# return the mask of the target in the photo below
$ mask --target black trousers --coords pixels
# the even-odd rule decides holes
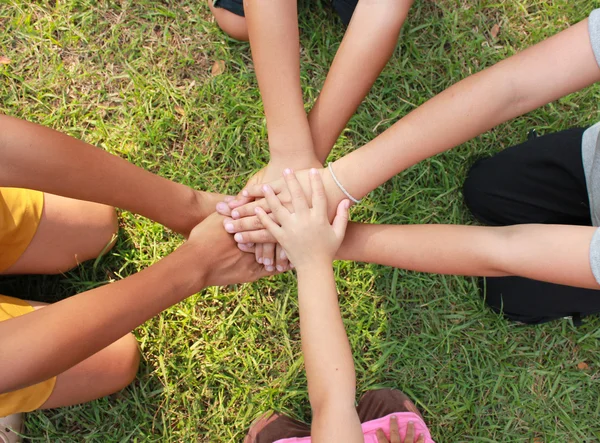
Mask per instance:
[[[581,143],[584,129],[575,128],[539,137],[534,137],[523,143],[509,148],[492,157],[477,161],[470,170],[463,189],[465,203],[476,218],[487,225],[500,226],[531,223],[585,225],[591,226],[589,202],[581,154]],[[577,322],[584,316],[600,312],[600,291],[547,283],[519,277],[490,277],[480,280],[482,293],[487,303],[497,312],[501,312],[509,319],[526,323],[541,323],[558,318],[570,316]]]

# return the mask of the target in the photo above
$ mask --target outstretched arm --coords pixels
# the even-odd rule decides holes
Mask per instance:
[[[0,365],[0,394],[40,382],[63,372],[109,345],[161,311],[208,286],[229,284],[254,280],[266,274],[251,255],[238,251],[232,239],[222,229],[220,216],[213,214],[193,230],[188,241],[177,250],[156,264],[126,279],[85,292],[25,315],[0,322],[0,356],[3,361],[10,361],[10,365]]]
[[[309,122],[316,155],[321,163],[325,161],[339,136],[385,66],[395,49],[400,31],[414,0],[359,0],[353,15],[318,98],[309,115]]]
[[[433,98],[406,116],[378,137],[360,149],[335,162],[334,167],[338,177],[352,195],[360,198],[401,171],[427,158],[456,146],[508,120],[526,113],[552,101],[590,85],[600,80],[600,69],[592,52],[587,19],[566,30],[481,72],[466,78]]]
[[[422,272],[476,276],[519,276],[559,284],[596,289],[600,287],[593,274],[590,262],[590,244],[597,227],[529,224],[500,227],[491,227],[444,225],[383,225],[351,223],[348,227],[345,239],[337,254],[339,259],[374,263]]]
[[[481,72],[464,79],[433,98],[403,118],[371,142],[334,163],[333,168],[339,180],[353,197],[360,198],[399,172],[424,159],[456,146],[499,124],[573,92],[577,91],[600,80],[600,70],[591,46],[587,19],[562,32]],[[321,170],[329,200],[330,215],[343,196],[331,178],[327,170]],[[253,215],[255,205],[267,206],[264,201],[259,200],[238,208],[232,214],[234,219]],[[283,188],[283,184],[280,180],[271,184],[281,201],[288,204],[289,196]],[[298,177],[308,195],[308,171],[300,171]],[[260,187],[251,187],[244,190],[248,196],[262,196]]]
[[[199,192],[151,173],[103,150],[46,127],[0,114],[0,186],[28,188],[72,198],[112,205],[147,217],[187,236],[192,228],[214,210],[215,195]]]
[[[284,167],[307,163],[305,167],[314,166],[314,155],[312,139],[304,105],[300,81],[300,52],[297,10],[297,2],[288,0],[247,0],[244,4],[251,48],[257,79],[263,102],[267,124],[271,161],[276,166],[270,179],[279,178]]]
[[[308,383],[309,396],[313,412],[312,435],[313,442],[363,442],[363,434],[355,407],[355,372],[351,350],[339,310],[337,292],[332,267],[332,259],[343,238],[347,222],[347,200],[340,204],[332,226],[327,219],[327,202],[323,186],[316,169],[311,172],[312,208],[308,205],[300,185],[291,171],[286,170],[286,183],[293,196],[294,214],[283,207],[270,188],[266,189],[269,204],[280,226],[270,219],[265,212],[259,209],[259,217],[284,248],[298,271],[298,291],[302,345]]]

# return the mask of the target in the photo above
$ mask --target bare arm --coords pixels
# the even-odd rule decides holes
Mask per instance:
[[[359,0],[348,28],[329,71],[322,90],[309,115],[309,121],[315,152],[320,162],[324,162],[339,136],[385,66],[396,46],[400,30],[408,14],[409,9],[414,0]]]
[[[532,224],[501,227],[459,226],[451,225],[378,225],[351,223],[348,228],[344,242],[336,256],[341,259],[374,263],[422,272],[476,276],[520,276],[553,283],[595,289],[600,288],[593,275],[590,264],[590,243],[596,227]]]
[[[11,361],[10,365],[0,365],[0,394],[37,383],[59,374],[104,348],[161,311],[208,286],[250,281],[265,275],[263,268],[256,264],[252,256],[239,252],[230,236],[222,231],[220,216],[214,214],[193,230],[188,241],[176,251],[151,267],[121,281],[82,293],[26,315],[0,322],[0,357],[2,361]]]
[[[337,161],[333,165],[336,176],[353,197],[360,198],[399,172],[424,159],[459,145],[499,124],[573,92],[577,91],[600,80],[600,71],[592,50],[587,19],[566,30],[481,72],[464,79],[433,98],[403,118],[368,144]],[[329,199],[330,214],[343,196],[327,170],[321,170]],[[252,216],[256,205],[266,206],[264,201],[259,200],[237,209],[237,218]],[[281,201],[289,203],[289,196],[283,189],[283,182],[279,180],[271,184]],[[259,186],[245,188],[245,195],[259,197],[263,194]],[[308,195],[308,171],[300,171],[298,177]]]
[[[358,198],[363,196],[399,172],[424,159],[454,147],[508,120],[521,115],[568,94],[579,90],[600,80],[600,69],[592,52],[587,19],[566,30],[481,72],[464,79],[433,98],[409,114],[371,142],[334,163],[334,168],[338,177],[352,195]]]
[[[322,182],[317,172],[314,168],[311,173],[312,209],[308,205],[300,186],[293,173],[285,170],[286,184],[293,196],[294,214],[283,207],[271,189],[267,188],[267,200],[280,226],[270,219],[264,211],[258,211],[259,218],[285,249],[290,259],[296,266],[298,274],[298,290],[302,346],[307,376],[309,396],[313,412],[312,437],[314,442],[363,442],[363,434],[355,407],[355,372],[352,354],[339,309],[336,289],[332,266],[332,259],[342,241],[347,222],[347,200],[339,204],[336,217],[331,226],[327,217],[327,202]]]
[[[297,12],[297,2],[288,0],[245,0],[244,5],[252,54],[259,86],[264,105],[272,161],[287,160],[276,172],[276,177],[280,176],[284,166],[294,165],[294,159],[304,161],[308,158],[311,162],[314,157],[313,145],[307,117],[304,106],[300,81],[300,66],[299,55],[300,51]]]
[[[187,235],[193,227],[213,211],[212,204],[205,202],[208,194],[195,191],[188,187],[168,180],[153,174],[103,150],[48,128],[8,116],[0,115],[0,186],[28,188],[72,198],[112,205],[148,217],[180,233]]]
[[[350,346],[342,320],[331,262],[315,262],[305,267],[298,267],[298,291],[302,347],[307,375],[309,396],[313,413],[311,431],[313,442],[363,442],[363,437],[355,406],[356,384],[354,363]]]

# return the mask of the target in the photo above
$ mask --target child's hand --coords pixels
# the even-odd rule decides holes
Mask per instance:
[[[348,220],[349,200],[343,200],[339,203],[335,217],[331,225],[327,213],[327,198],[321,177],[316,169],[311,169],[309,176],[312,199],[312,209],[309,205],[303,190],[294,173],[287,168],[284,172],[286,187],[291,197],[291,203],[293,207],[293,213],[284,207],[269,185],[264,185],[264,193],[270,209],[275,219],[281,226],[274,222],[261,207],[256,207],[256,213],[262,223],[282,246],[291,262],[297,268],[316,262],[331,262],[343,239]]]
[[[377,443],[399,443],[402,441],[405,443],[424,443],[424,435],[420,434],[416,440],[415,437],[415,428],[413,422],[408,422],[406,430],[406,434],[404,440],[401,440],[401,437],[396,417],[392,416],[390,419],[390,440],[388,440],[383,430],[379,429],[377,431]]]

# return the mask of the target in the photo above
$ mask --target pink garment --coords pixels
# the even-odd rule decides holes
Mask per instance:
[[[377,429],[382,429],[389,441],[390,435],[390,417],[394,414],[397,418],[401,440],[404,441],[407,427],[409,421],[413,421],[415,429],[415,440],[423,433],[425,443],[435,443],[431,437],[429,430],[423,420],[416,414],[412,412],[400,412],[394,413],[378,419],[365,422],[362,425],[365,443],[378,443],[376,435]],[[275,443],[311,443],[311,437],[305,437],[301,438],[289,438],[277,440]]]

